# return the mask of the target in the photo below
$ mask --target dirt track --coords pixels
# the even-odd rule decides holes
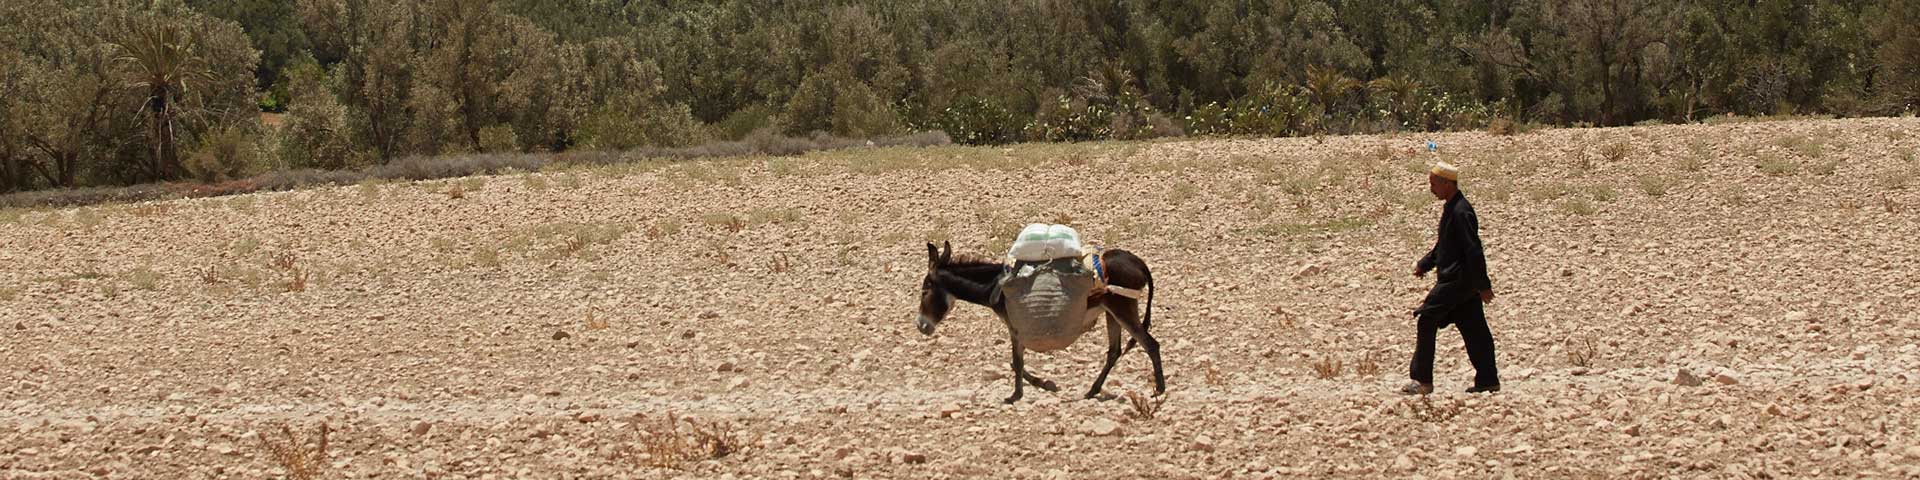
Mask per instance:
[[[256,478],[288,475],[258,438],[288,424],[307,434],[323,422],[333,430],[322,473],[330,478],[815,477],[953,478],[1546,477],[1920,477],[1920,277],[1920,119],[1876,119],[1551,131],[1515,136],[1463,134],[852,151],[795,159],[758,159],[357,187],[0,216],[0,478]],[[1122,399],[1082,401],[1104,346],[1096,333],[1063,354],[1028,356],[1029,368],[1063,387],[1007,407],[1005,332],[984,309],[966,305],[931,338],[911,328],[927,239],[950,239],[959,252],[990,253],[1027,221],[1069,221],[1095,241],[1135,251],[1151,264],[1158,284],[1153,331],[1164,341],[1170,389],[1155,419],[1136,419],[1124,394],[1148,388],[1145,355],[1126,355],[1106,387]],[[1453,329],[1440,335],[1437,394],[1424,401],[1397,396],[1414,334],[1408,313],[1431,281],[1411,277],[1411,263],[1429,246],[1439,203],[1423,196],[1424,138],[1467,171],[1463,188],[1479,209],[1498,298],[1489,310],[1507,390],[1497,395],[1464,396],[1472,372]],[[669,414],[719,423],[739,435],[744,452],[657,469],[643,447]],[[1316,378],[1313,363],[1339,360],[1336,378]],[[1702,385],[1675,384],[1683,368]]]

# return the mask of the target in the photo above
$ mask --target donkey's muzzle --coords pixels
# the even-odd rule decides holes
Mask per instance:
[[[937,324],[925,315],[921,315],[916,318],[915,324],[919,332],[929,336],[933,334]]]

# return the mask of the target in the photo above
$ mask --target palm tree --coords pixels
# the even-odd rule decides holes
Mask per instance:
[[[1308,67],[1306,75],[1306,82],[1305,86],[1325,115],[1331,115],[1344,100],[1348,93],[1360,89],[1362,84],[1333,68]]]
[[[199,52],[197,39],[183,24],[166,21],[155,15],[131,22],[123,39],[114,43],[117,50],[115,61],[129,66],[127,88],[145,92],[148,97],[143,101],[142,112],[151,115],[148,138],[151,143],[153,155],[149,168],[152,175],[161,180],[177,178],[182,172],[174,126],[179,111],[178,98],[189,91],[193,81],[212,81],[212,72],[203,55]]]

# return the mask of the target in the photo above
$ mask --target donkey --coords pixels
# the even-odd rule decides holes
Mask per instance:
[[[1003,402],[1011,404],[1023,397],[1023,383],[1051,392],[1059,390],[1053,382],[1038,378],[1027,372],[1024,367],[1022,339],[1008,321],[1005,301],[999,294],[999,278],[1006,268],[1004,264],[978,258],[953,259],[951,245],[943,241],[944,250],[928,242],[929,270],[923,280],[916,326],[921,333],[930,336],[951,311],[956,300],[989,307],[1009,329],[1014,377],[1014,392]],[[1104,365],[1085,398],[1096,398],[1118,358],[1139,342],[1152,363],[1156,397],[1165,392],[1165,385],[1159,343],[1150,333],[1153,280],[1149,269],[1142,259],[1124,250],[1109,249],[1100,254],[1108,285],[1146,292],[1146,316],[1141,317],[1138,300],[1114,293],[1097,291],[1089,299],[1091,315],[1104,310],[1108,343]],[[1132,338],[1123,350],[1120,340],[1123,328]]]

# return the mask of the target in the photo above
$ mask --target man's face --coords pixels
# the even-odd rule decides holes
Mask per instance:
[[[1434,195],[1436,199],[1445,200],[1452,196],[1454,185],[1453,181],[1434,175],[1429,175],[1429,191]]]

